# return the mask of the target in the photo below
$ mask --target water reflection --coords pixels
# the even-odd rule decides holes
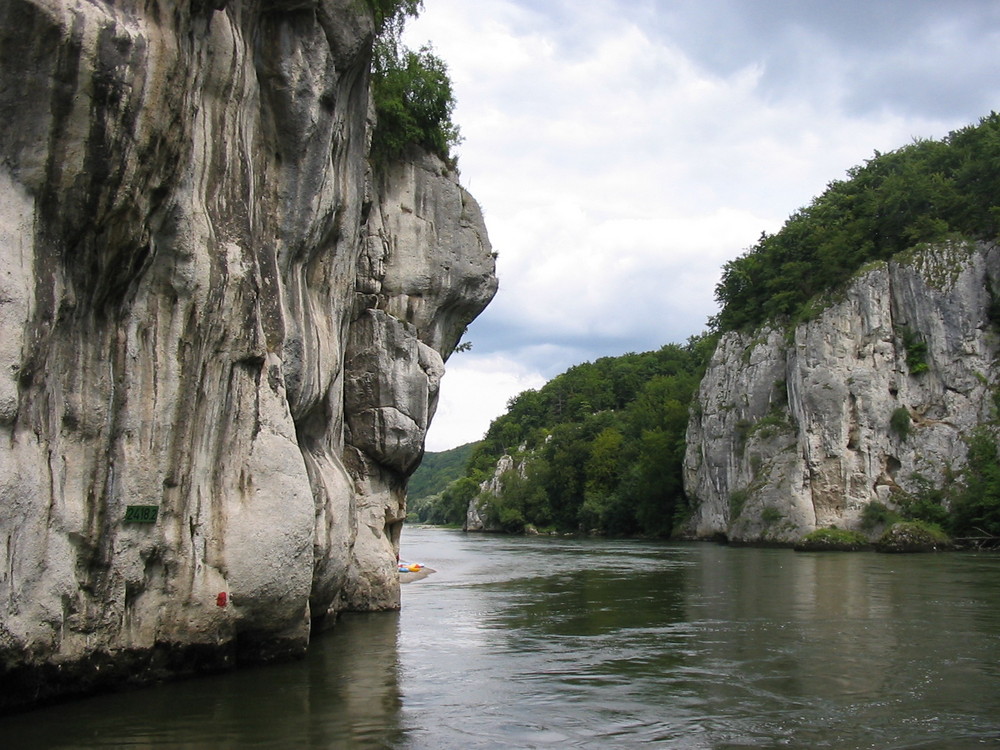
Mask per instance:
[[[439,571],[425,580],[403,586],[403,612],[345,617],[300,662],[192,681],[0,719],[0,747],[261,748],[397,748],[407,750],[491,748],[629,748],[642,744],[698,750],[730,748],[947,748],[1000,747],[1000,556],[951,554],[896,557],[872,554],[835,554],[602,540],[504,538],[430,529],[406,529],[403,554]]]
[[[312,721],[308,745],[312,747],[337,747],[344,741],[370,746],[392,747],[400,743],[403,736],[400,720],[402,702],[400,688],[397,644],[399,635],[399,613],[373,613],[343,616],[332,633],[318,641],[316,654],[309,657],[309,706],[305,715]]]
[[[397,646],[399,631],[399,613],[343,615],[334,630],[316,639],[306,660],[164,685],[133,692],[104,696],[0,719],[0,746],[6,748],[183,748],[396,747],[403,742]]]
[[[439,732],[410,734],[406,747],[625,747],[650,742],[684,748],[763,747],[857,747],[978,746],[1000,739],[1000,686],[996,664],[1000,654],[1000,559],[957,555],[894,557],[872,554],[800,554],[785,550],[738,549],[706,545],[668,545],[590,540],[457,539],[453,542],[491,565],[468,566],[450,549],[461,575],[404,590],[403,626],[429,627],[423,615],[446,600],[473,638],[461,646],[461,659],[449,661],[447,645],[432,635],[419,656],[401,647],[401,663],[435,662],[436,675],[404,674],[404,687],[436,678],[436,697],[420,703],[420,716],[411,713],[408,687],[403,716],[416,725],[438,725]],[[426,532],[444,545],[443,532]],[[461,685],[460,695],[448,687],[454,679]]]
[[[968,665],[992,664],[998,655],[997,627],[1000,623],[1000,602],[990,596],[971,609],[967,606],[997,580],[999,560],[991,559],[979,578],[966,574],[976,558],[953,555],[894,557],[874,554],[794,554],[784,550],[739,550],[705,547],[687,605],[687,617],[704,652],[698,657],[697,691],[705,700],[706,726],[721,736],[737,728],[742,741],[794,737],[794,746],[863,746],[864,736],[885,737],[870,746],[894,746],[887,740],[900,737],[948,737],[949,746],[961,746],[963,735],[997,738],[996,711],[1000,704],[996,677],[968,675]],[[986,630],[975,618],[975,609],[990,611]]]

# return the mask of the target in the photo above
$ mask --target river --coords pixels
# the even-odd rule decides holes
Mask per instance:
[[[659,747],[721,750],[725,748],[1000,748],[1000,554],[883,555],[874,553],[796,553],[789,550],[590,539],[504,537],[416,527],[403,530],[403,557],[433,567],[437,573],[403,587],[403,612],[343,616],[334,630],[315,640],[307,659],[66,704],[0,719],[0,748],[393,748],[419,750],[482,748],[626,748],[647,744]]]

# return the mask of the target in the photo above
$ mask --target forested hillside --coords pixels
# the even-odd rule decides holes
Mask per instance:
[[[992,240],[1000,234],[1000,115],[992,113],[976,124],[955,131],[942,140],[919,140],[895,151],[879,155],[849,171],[847,180],[831,182],[825,192],[791,216],[777,234],[763,234],[757,244],[740,257],[726,263],[715,295],[722,308],[714,322],[719,331],[750,330],[775,317],[806,318],[810,315],[810,299],[841,286],[866,262],[887,259],[913,245],[956,237]]]
[[[469,458],[478,443],[469,443],[449,450],[440,452],[428,452],[424,456],[419,467],[409,479],[407,490],[407,504],[408,518],[424,523],[449,524],[460,524],[465,516],[465,503],[453,508],[456,504],[454,499],[455,489],[451,485],[464,477]]]
[[[667,345],[657,351],[603,358],[571,368],[539,389],[523,392],[509,402],[508,412],[494,421],[472,455],[465,480],[451,487],[455,508],[463,509],[477,493],[479,483],[491,477],[501,455],[513,456],[515,467],[500,478],[500,494],[489,497],[483,509],[492,523],[508,531],[521,531],[529,524],[542,530],[589,531],[615,535],[669,535],[678,515],[684,513],[681,468],[690,401],[715,343],[712,337],[692,338],[687,345]]]
[[[446,451],[436,452],[426,452],[419,467],[409,479],[407,491],[408,501],[418,500],[441,492],[453,481],[464,475],[468,460],[477,443],[473,442]]]

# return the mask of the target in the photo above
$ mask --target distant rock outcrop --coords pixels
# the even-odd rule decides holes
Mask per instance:
[[[895,494],[941,485],[948,474],[966,463],[965,434],[992,417],[1000,374],[997,363],[1000,345],[996,290],[1000,290],[1000,250],[995,246],[954,243],[919,249],[888,263],[875,264],[859,274],[842,296],[812,320],[789,331],[768,327],[750,335],[729,332],[722,338],[701,385],[687,435],[685,488],[695,508],[686,533],[704,538],[722,535],[733,541],[790,543],[819,527],[857,528],[864,508],[875,499],[891,506]]]
[[[463,530],[475,532],[498,532],[503,530],[491,509],[491,501],[501,494],[504,475],[512,471],[523,472],[524,468],[523,464],[516,464],[512,456],[505,454],[498,459],[493,475],[482,482],[479,487],[479,493],[470,501],[466,514],[466,519],[463,525]]]
[[[0,709],[127,678],[131,681],[301,652],[314,626],[332,611],[398,607],[396,558],[407,477],[419,461],[446,359],[467,325],[496,293],[494,263],[479,207],[440,160],[420,153],[372,173],[367,158],[371,130],[369,72],[374,22],[355,0],[254,2],[7,0],[0,9],[0,426]]]

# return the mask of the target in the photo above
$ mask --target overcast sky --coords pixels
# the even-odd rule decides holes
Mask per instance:
[[[458,151],[462,183],[481,204],[498,262],[499,294],[466,335],[474,348],[449,359],[437,415],[428,436],[427,450],[438,451],[481,438],[492,419],[505,412],[507,399],[527,388],[536,388],[574,364],[604,356],[655,349],[702,332],[717,309],[713,294],[723,263],[741,253],[857,163],[921,137],[938,138],[1000,107],[1000,1],[982,0],[426,0],[420,17],[409,22],[405,39],[413,49],[429,41],[448,66],[458,103],[455,116],[465,138]]]

